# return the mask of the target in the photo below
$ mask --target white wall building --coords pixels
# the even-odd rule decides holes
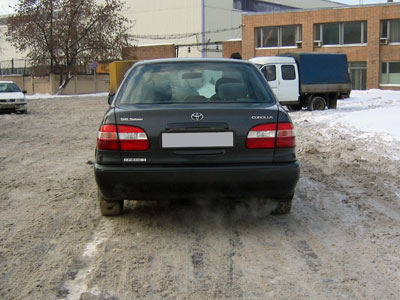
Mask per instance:
[[[130,0],[125,15],[135,22],[132,33],[136,40],[134,44],[141,45],[172,43],[179,46],[178,57],[221,57],[221,46],[217,43],[231,39],[241,38],[241,16],[243,11],[261,12],[330,7],[338,7],[344,5],[335,2],[323,0],[209,0],[136,0]]]
[[[134,23],[131,33],[135,39],[134,44],[139,46],[144,45],[172,43],[178,46],[178,57],[222,57],[222,46],[219,42],[234,39],[241,38],[241,18],[242,12],[268,12],[288,10],[344,6],[341,4],[326,0],[128,0],[123,14]],[[25,54],[16,52],[4,39],[4,34],[0,35],[1,44],[0,61],[23,58]],[[0,8],[0,33],[6,30],[4,13],[11,11]],[[97,0],[100,4],[103,0]]]

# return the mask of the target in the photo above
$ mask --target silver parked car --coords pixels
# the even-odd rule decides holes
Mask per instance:
[[[27,91],[21,91],[17,84],[11,81],[0,81],[0,111],[13,111],[27,114],[27,104],[25,95]]]

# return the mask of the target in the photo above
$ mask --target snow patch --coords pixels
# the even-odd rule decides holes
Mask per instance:
[[[392,159],[400,161],[400,91],[384,90],[378,90],[374,89],[365,91],[352,91],[350,98],[338,101],[337,109],[332,109],[321,111],[308,111],[304,110],[297,112],[292,112],[291,115],[295,123],[300,124],[304,128],[308,122],[311,126],[318,124],[321,128],[320,134],[326,136],[331,132],[338,131],[356,139],[366,140],[371,149],[380,148],[383,142],[384,147],[379,152]],[[379,140],[379,146],[376,144]]]
[[[101,97],[108,96],[108,95],[107,91],[106,93],[98,93],[88,94],[70,95],[60,95],[42,94],[26,95],[26,98],[29,99],[50,99],[55,98],[53,99],[60,98],[76,98],[95,97]]]

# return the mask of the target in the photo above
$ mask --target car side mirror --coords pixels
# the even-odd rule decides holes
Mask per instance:
[[[113,101],[115,94],[109,94],[108,97],[108,104],[111,105]]]
[[[25,90],[22,91],[23,94],[27,94],[27,91]]]

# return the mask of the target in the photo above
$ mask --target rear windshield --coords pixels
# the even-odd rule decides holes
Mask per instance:
[[[0,93],[17,92],[21,92],[21,91],[18,86],[14,83],[0,83]]]
[[[197,103],[210,103],[214,102],[241,103],[269,102],[273,103],[275,100],[273,95],[262,76],[254,66],[240,63],[222,62],[171,62],[170,63],[144,64],[133,69],[124,82],[118,94],[117,104],[122,105],[147,104],[158,103],[158,104]]]

